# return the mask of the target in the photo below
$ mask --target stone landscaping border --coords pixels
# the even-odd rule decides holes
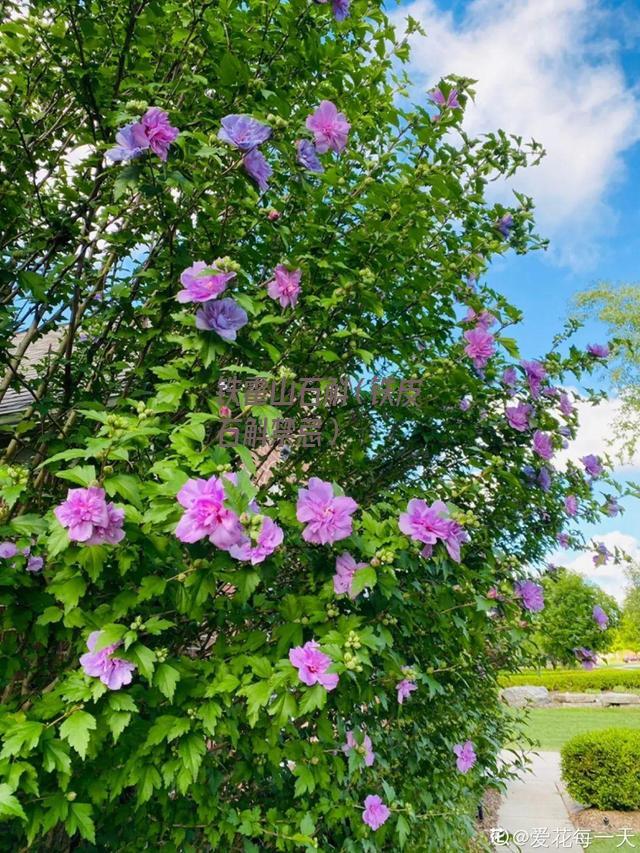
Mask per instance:
[[[579,693],[573,692],[551,691],[544,687],[530,686],[504,687],[500,692],[501,699],[513,707],[583,707],[587,705],[606,707],[640,705],[640,695],[620,692],[606,691],[599,693]]]

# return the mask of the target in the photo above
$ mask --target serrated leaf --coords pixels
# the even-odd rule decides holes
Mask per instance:
[[[69,835],[73,835],[77,831],[81,837],[89,841],[90,843],[95,844],[95,827],[91,815],[91,804],[73,802],[70,807],[70,813],[65,823],[65,827]]]
[[[90,738],[90,732],[96,729],[97,726],[95,717],[87,712],[79,710],[72,714],[64,721],[60,727],[60,736],[70,744],[72,748],[76,750],[81,758],[85,758]]]
[[[123,474],[117,474],[105,480],[104,487],[109,496],[119,495],[125,500],[129,502],[139,509],[142,507],[142,503],[139,488],[139,482],[137,478],[131,475]]]
[[[63,610],[58,607],[52,606],[46,608],[38,618],[36,621],[36,625],[44,625],[57,622],[61,620],[64,614]]]
[[[27,817],[20,803],[13,793],[9,785],[5,783],[0,783],[0,815],[11,818],[16,817],[26,821]]]
[[[160,663],[155,672],[153,681],[163,695],[171,701],[174,695],[176,686],[181,677],[179,671],[167,663]]]
[[[371,588],[375,586],[377,582],[377,574],[375,569],[369,565],[358,570],[355,574],[352,581],[350,589],[350,593],[355,597],[366,588]]]
[[[42,747],[43,757],[43,767],[46,772],[51,772],[55,770],[68,776],[71,771],[71,760],[66,745],[61,741],[57,739],[44,740]]]
[[[312,687],[307,689],[304,694],[299,703],[299,710],[301,714],[305,714],[317,709],[323,708],[326,703],[327,697],[327,691],[321,684],[317,684]]]

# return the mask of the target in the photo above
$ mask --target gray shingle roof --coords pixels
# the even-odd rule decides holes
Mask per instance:
[[[62,329],[55,329],[46,333],[35,340],[28,347],[18,368],[19,375],[26,380],[32,380],[38,376],[40,366],[54,351],[63,331]],[[5,419],[26,409],[33,401],[33,396],[24,388],[15,389],[10,387],[0,403],[0,418]],[[10,349],[13,354],[24,338],[26,332],[16,334]]]

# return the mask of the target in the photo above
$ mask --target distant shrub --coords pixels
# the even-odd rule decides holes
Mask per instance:
[[[628,670],[613,669],[588,671],[582,670],[568,670],[520,673],[503,675],[500,679],[501,687],[526,685],[537,686],[543,686],[552,691],[582,692],[593,689],[604,691],[613,690],[640,689],[640,670]]]
[[[562,775],[570,795],[580,803],[602,809],[619,809],[628,810],[640,808],[640,766],[637,759],[640,751],[640,732],[632,729],[613,728],[576,736],[566,743],[562,749]]]

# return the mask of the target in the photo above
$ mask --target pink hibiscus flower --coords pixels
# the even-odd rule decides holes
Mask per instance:
[[[299,522],[307,523],[302,534],[305,541],[317,544],[331,544],[351,535],[353,522],[351,516],[359,506],[351,497],[334,496],[332,484],[312,476],[309,481],[308,488],[299,489],[296,511],[296,516]]]
[[[320,684],[329,691],[334,689],[338,685],[339,675],[326,672],[333,662],[330,657],[320,651],[320,645],[314,641],[308,641],[304,645],[293,648],[289,653],[289,659],[293,666],[297,668],[300,681],[309,686]]]

